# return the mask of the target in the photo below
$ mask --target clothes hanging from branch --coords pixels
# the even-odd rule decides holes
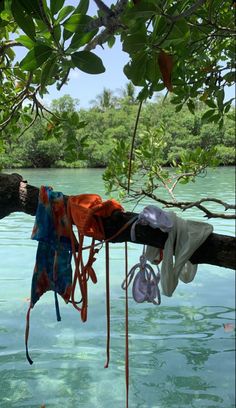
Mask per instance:
[[[207,223],[189,220],[185,220],[179,217],[173,212],[167,212],[173,225],[168,235],[168,238],[165,244],[163,252],[163,259],[161,267],[161,285],[163,294],[171,297],[178,284],[179,280],[183,281],[185,283],[191,282],[194,278],[197,271],[198,265],[194,265],[188,260],[191,256],[207,238],[213,231],[213,226]],[[145,254],[149,261],[155,264],[156,261],[159,257],[159,249],[148,245]]]
[[[59,192],[54,192],[51,187],[41,186],[39,194],[38,206],[34,225],[31,238],[38,241],[38,246],[36,256],[36,261],[33,274],[31,288],[31,296],[30,305],[27,314],[27,320],[25,337],[26,353],[28,361],[32,364],[33,362],[29,356],[28,349],[29,323],[30,312],[43,294],[50,290],[54,291],[57,320],[61,320],[57,295],[58,294],[68,303],[71,295],[72,285],[72,273],[71,260],[72,256],[70,231],[63,194]]]

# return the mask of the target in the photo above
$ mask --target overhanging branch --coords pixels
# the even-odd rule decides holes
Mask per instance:
[[[0,219],[5,217],[12,213],[17,211],[24,212],[31,215],[35,215],[37,207],[39,189],[24,182],[22,177],[17,174],[6,174],[0,173]],[[191,263],[198,264],[205,263],[215,265],[232,269],[236,269],[236,240],[234,237],[212,233],[206,240],[194,253],[190,259]],[[158,229],[154,229],[148,226],[136,225],[136,243],[141,244],[150,245],[155,247],[164,248],[168,234]],[[123,227],[135,214],[128,212],[114,212],[112,216],[103,220],[105,233],[107,238],[111,237]],[[111,242],[123,242],[128,241],[132,242],[130,236],[130,227],[128,227],[116,238]]]

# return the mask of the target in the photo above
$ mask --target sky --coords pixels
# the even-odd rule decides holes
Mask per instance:
[[[102,93],[104,88],[108,88],[115,92],[119,89],[123,88],[128,81],[128,80],[123,71],[123,67],[129,60],[129,55],[122,51],[122,45],[117,37],[114,47],[110,48],[104,44],[104,49],[97,47],[94,51],[102,60],[106,70],[103,74],[95,75],[86,74],[76,69],[71,72],[69,83],[62,88],[60,92],[57,91],[55,86],[50,88],[50,93],[44,97],[45,104],[50,104],[51,101],[60,97],[68,93],[71,97],[79,99],[79,108],[87,108],[91,107],[91,101],[97,98],[95,97]],[[228,100],[235,97],[235,90],[233,86],[232,88],[225,89],[226,93],[226,100]],[[90,0],[90,7],[88,13],[90,15],[95,15],[97,8],[93,0]],[[72,5],[77,6],[80,0],[66,0],[64,5]],[[103,0],[107,7],[117,2],[114,0]]]
[[[101,47],[97,47],[96,50],[91,50],[101,58],[106,69],[106,70],[103,74],[95,75],[87,74],[77,69],[71,71],[69,83],[62,88],[60,92],[57,91],[55,86],[50,88],[50,93],[46,95],[44,99],[47,104],[50,104],[50,100],[56,99],[68,93],[71,97],[79,99],[79,107],[83,108],[87,108],[91,107],[90,101],[94,100],[96,96],[102,93],[104,88],[110,89],[113,91],[123,88],[128,81],[127,77],[123,74],[123,67],[129,60],[128,54],[122,51],[122,47],[118,37],[112,49],[105,45],[104,44],[104,49]],[[89,15],[95,15],[97,8],[93,0],[90,0],[90,6],[88,12]],[[64,5],[71,5],[76,6],[79,4],[79,0],[66,0]],[[115,0],[103,0],[106,5],[109,6],[115,3]]]
[[[50,93],[46,95],[44,99],[47,104],[53,99],[56,99],[68,93],[72,98],[78,98],[80,102],[78,107],[86,108],[91,107],[90,101],[94,100],[97,95],[101,94],[105,87],[114,91],[118,89],[124,88],[124,86],[128,81],[127,77],[124,75],[123,70],[124,65],[128,62],[128,54],[123,52],[121,48],[121,43],[117,40],[114,46],[111,49],[104,45],[104,51],[101,47],[94,52],[101,58],[106,69],[104,73],[97,75],[86,74],[77,69],[71,71],[69,83],[62,88],[60,92],[57,91],[55,86],[50,88]]]

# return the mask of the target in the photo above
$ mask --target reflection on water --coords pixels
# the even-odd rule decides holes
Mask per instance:
[[[38,408],[44,404],[49,408],[61,407],[72,408],[107,408],[112,406],[119,408],[125,407],[124,324],[124,294],[120,287],[124,272],[124,247],[120,244],[111,247],[111,362],[108,369],[104,369],[106,340],[104,252],[100,253],[95,265],[99,284],[89,286],[89,309],[88,322],[83,324],[78,313],[60,300],[62,323],[56,320],[52,293],[47,293],[32,310],[29,345],[34,364],[30,367],[25,358],[24,341],[25,318],[37,243],[29,240],[34,218],[21,214],[14,214],[0,222],[0,408]],[[130,385],[130,408],[233,408],[235,400],[235,381],[234,330],[225,332],[223,324],[234,323],[234,278],[233,271],[208,265],[200,265],[195,281],[188,285],[180,284],[172,298],[163,297],[161,306],[157,307],[147,304],[136,304],[130,296],[129,305]],[[101,171],[87,170],[58,171],[50,170],[34,171],[28,170],[21,173],[31,184],[40,185],[46,182],[67,193],[84,192],[102,192]],[[198,195],[204,195],[207,187],[212,196],[219,187],[222,194],[233,200],[233,169],[225,169],[204,180],[202,190],[198,184]],[[215,229],[219,232],[235,233],[233,221],[213,220]],[[136,263],[142,247],[129,244],[129,265]],[[196,185],[189,189],[188,199],[195,193]],[[190,213],[184,213],[188,218]]]

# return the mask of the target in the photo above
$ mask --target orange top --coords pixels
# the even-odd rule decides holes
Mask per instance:
[[[119,203],[113,199],[108,200],[103,202],[101,197],[96,194],[83,194],[75,196],[70,196],[67,204],[72,223],[76,225],[78,229],[80,234],[88,236],[98,240],[102,240],[105,239],[105,236],[102,223],[98,217],[109,217],[116,210],[123,211],[123,207]]]

